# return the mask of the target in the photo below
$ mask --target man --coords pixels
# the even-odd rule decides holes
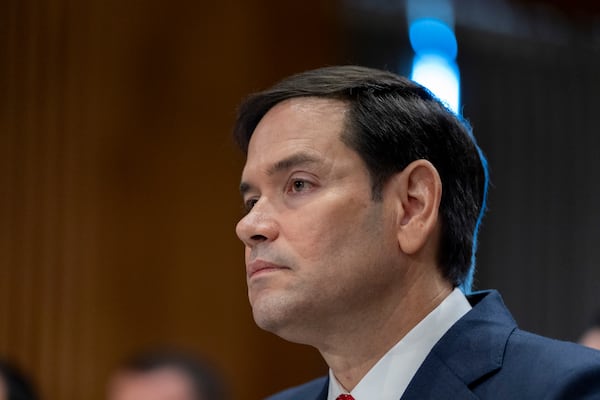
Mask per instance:
[[[108,388],[108,400],[224,400],[228,399],[224,385],[216,371],[197,359],[183,353],[170,351],[153,351],[141,353],[129,360],[111,377]]]
[[[422,87],[393,73],[353,66],[342,66],[313,70],[287,78],[266,91],[252,95],[241,105],[234,131],[235,138],[247,156],[240,187],[247,213],[239,222],[235,231],[244,244],[249,298],[257,325],[288,340],[316,347],[330,368],[329,375],[273,396],[271,400],[353,399],[361,400],[436,399],[600,399],[600,354],[576,345],[546,339],[519,330],[496,291],[480,292],[465,296],[459,288],[469,291],[477,232],[485,205],[487,177],[485,162],[467,126]]]

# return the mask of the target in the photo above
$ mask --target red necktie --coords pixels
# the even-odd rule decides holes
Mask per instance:
[[[341,394],[335,399],[338,400],[355,400],[351,395],[347,394]]]

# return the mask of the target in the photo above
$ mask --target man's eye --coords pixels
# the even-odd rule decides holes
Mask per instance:
[[[250,212],[250,211],[254,206],[257,203],[258,199],[252,198],[253,199],[249,199],[244,202],[244,206],[246,213]]]
[[[312,186],[313,185],[309,182],[301,179],[293,179],[291,183],[290,191],[293,192],[302,192],[311,188]]]

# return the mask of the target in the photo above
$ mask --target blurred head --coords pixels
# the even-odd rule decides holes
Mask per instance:
[[[4,361],[0,361],[0,400],[38,400],[38,396],[29,378],[24,375],[18,368],[11,364]]]
[[[484,211],[487,188],[486,163],[473,138],[468,125],[445,107],[427,90],[414,82],[389,72],[354,66],[340,66],[323,68],[294,75],[261,92],[249,96],[241,105],[233,133],[241,149],[247,153],[255,130],[265,115],[277,105],[289,99],[310,97],[336,101],[344,107],[338,111],[343,118],[339,139],[360,157],[369,174],[372,200],[381,200],[383,189],[392,176],[405,169],[410,163],[420,159],[429,161],[439,173],[443,190],[439,210],[441,222],[440,241],[436,256],[441,273],[454,286],[470,289],[478,226]]]
[[[215,370],[197,359],[185,354],[169,352],[153,352],[139,355],[130,360],[119,369],[111,378],[108,389],[108,400],[223,400],[227,399],[223,382]]]
[[[600,313],[598,313],[595,318],[585,331],[583,333],[579,341],[579,343],[585,346],[596,349],[600,350]]]

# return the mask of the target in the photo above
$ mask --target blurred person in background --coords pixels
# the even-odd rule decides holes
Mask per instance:
[[[235,231],[245,246],[246,277],[250,302],[256,325],[285,339],[317,348],[329,367],[328,375],[272,396],[268,400],[528,399],[600,399],[600,353],[576,344],[554,340],[520,330],[496,290],[471,292],[478,227],[485,209],[488,182],[485,158],[476,144],[468,124],[452,112],[423,87],[394,73],[356,66],[340,66],[313,70],[286,78],[269,89],[249,96],[240,106],[233,134],[247,158],[239,185],[246,211]]]
[[[585,346],[596,349],[600,350],[600,311],[598,311],[595,317],[590,324],[583,333],[579,340],[579,343]]]
[[[39,398],[35,388],[30,379],[18,368],[13,364],[6,361],[0,361],[0,400],[39,400]]]
[[[107,400],[226,400],[230,399],[225,383],[219,372],[205,361],[184,352],[167,350],[142,352],[123,363],[109,379]]]

